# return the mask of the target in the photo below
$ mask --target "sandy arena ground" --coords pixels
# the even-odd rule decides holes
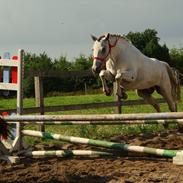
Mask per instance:
[[[65,183],[69,182],[90,183],[144,183],[148,182],[152,183],[156,182],[171,183],[183,183],[183,166],[180,166],[172,164],[172,159],[148,157],[142,156],[142,155],[138,157],[133,154],[129,154],[130,157],[119,156],[115,157],[94,157],[54,158],[35,158],[33,159],[29,158],[20,160],[20,164],[12,165],[1,162],[0,167],[0,182],[12,183],[17,182],[24,182],[31,183],[35,182],[50,183],[54,183],[61,182]],[[141,135],[119,136],[112,137],[107,140],[124,143],[129,143],[135,145],[141,145],[150,147],[170,149],[183,149],[183,134],[179,133],[175,130],[154,134],[152,133],[140,134]],[[54,145],[41,145],[39,144],[34,147],[35,150],[52,149],[87,149],[100,150],[96,148],[83,145],[79,145],[65,144],[62,148]]]

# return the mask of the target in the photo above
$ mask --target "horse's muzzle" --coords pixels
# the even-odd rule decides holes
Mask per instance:
[[[92,72],[95,74],[99,74],[101,70],[102,65],[101,62],[96,61],[96,63],[95,61],[92,67]]]
[[[93,74],[99,74],[101,70],[101,68],[99,67],[92,67],[92,70]]]

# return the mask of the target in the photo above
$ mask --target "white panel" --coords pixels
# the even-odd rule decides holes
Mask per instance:
[[[18,88],[17,84],[11,83],[4,83],[0,82],[0,90],[8,90],[17,91],[18,89]]]
[[[0,66],[8,66],[12,67],[13,66],[18,67],[19,63],[19,60],[3,59],[0,59]]]

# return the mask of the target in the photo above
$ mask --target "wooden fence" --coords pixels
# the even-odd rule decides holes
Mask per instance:
[[[67,72],[69,71],[49,70],[51,71],[39,72],[41,71],[26,72],[27,77],[34,77],[35,89],[35,99],[36,103],[35,107],[27,108],[23,108],[22,114],[33,114],[35,113],[43,115],[47,112],[55,112],[62,111],[77,110],[92,109],[99,108],[114,107],[116,108],[116,112],[114,112],[119,114],[122,113],[122,106],[141,105],[146,105],[147,103],[143,100],[135,100],[121,101],[119,97],[114,96],[114,101],[112,102],[89,103],[83,104],[65,105],[49,106],[45,106],[44,103],[43,88],[43,83],[42,81],[44,77],[56,77],[65,79],[69,77],[70,78],[74,77],[75,78],[90,77],[94,77],[91,71],[92,70],[80,71],[73,71]],[[9,110],[5,110],[10,113],[15,112],[16,114],[17,109],[7,109]],[[157,99],[158,103],[164,103],[164,99]],[[39,130],[44,132],[44,127],[45,126],[41,125]],[[114,83],[114,92],[116,87],[116,83]],[[4,112],[4,110],[0,110],[0,113]]]
[[[25,77],[34,77],[35,89],[35,99],[36,103],[35,107],[28,108],[24,108],[22,114],[30,114],[37,113],[42,115],[46,112],[56,112],[60,111],[79,110],[88,109],[101,108],[112,107],[116,107],[116,113],[122,113],[121,108],[121,107],[125,106],[138,105],[146,105],[147,103],[143,100],[132,100],[122,101],[117,97],[115,96],[113,102],[109,102],[91,103],[81,104],[67,105],[47,106],[44,105],[43,87],[43,83],[42,81],[44,77],[54,77],[61,78],[65,79],[69,77],[70,78],[74,77],[75,78],[90,77],[94,77],[91,71],[92,70],[76,71],[66,71],[55,70],[51,70],[42,72],[38,71],[27,71]],[[12,113],[12,112],[16,112],[17,109],[9,109],[5,111]],[[164,103],[164,99],[157,99],[158,103]],[[0,110],[0,113],[4,111],[5,110]],[[115,86],[114,84],[114,88],[115,90]]]
[[[116,107],[117,107],[120,105],[121,107],[125,106],[140,105],[147,105],[147,103],[143,100],[130,100],[126,101],[121,101],[120,103],[116,101],[112,102],[108,102],[92,103],[82,104],[66,105],[50,106],[46,106],[42,105],[39,107],[38,105],[37,107],[25,108],[23,110],[23,114],[31,114],[36,113],[43,114],[46,112],[57,112],[61,111],[78,110],[90,109],[99,108]],[[5,111],[12,113],[12,112],[16,112],[16,109],[8,109]],[[164,100],[162,99],[157,99],[158,103],[164,103]],[[4,110],[0,110],[0,113],[4,112]]]

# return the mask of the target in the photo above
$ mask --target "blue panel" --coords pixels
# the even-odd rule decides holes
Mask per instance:
[[[3,82],[5,83],[9,83],[10,81],[10,67],[3,67]],[[10,53],[9,52],[5,52],[3,56],[4,59],[10,59]],[[9,94],[9,91],[5,91],[2,93],[6,96],[10,95]]]
[[[10,81],[10,68],[8,67],[4,67],[3,70],[3,83],[9,83]]]
[[[10,81],[10,67],[3,67],[3,82],[5,83],[9,83]],[[10,53],[9,52],[5,52],[3,56],[4,59],[10,59]]]

